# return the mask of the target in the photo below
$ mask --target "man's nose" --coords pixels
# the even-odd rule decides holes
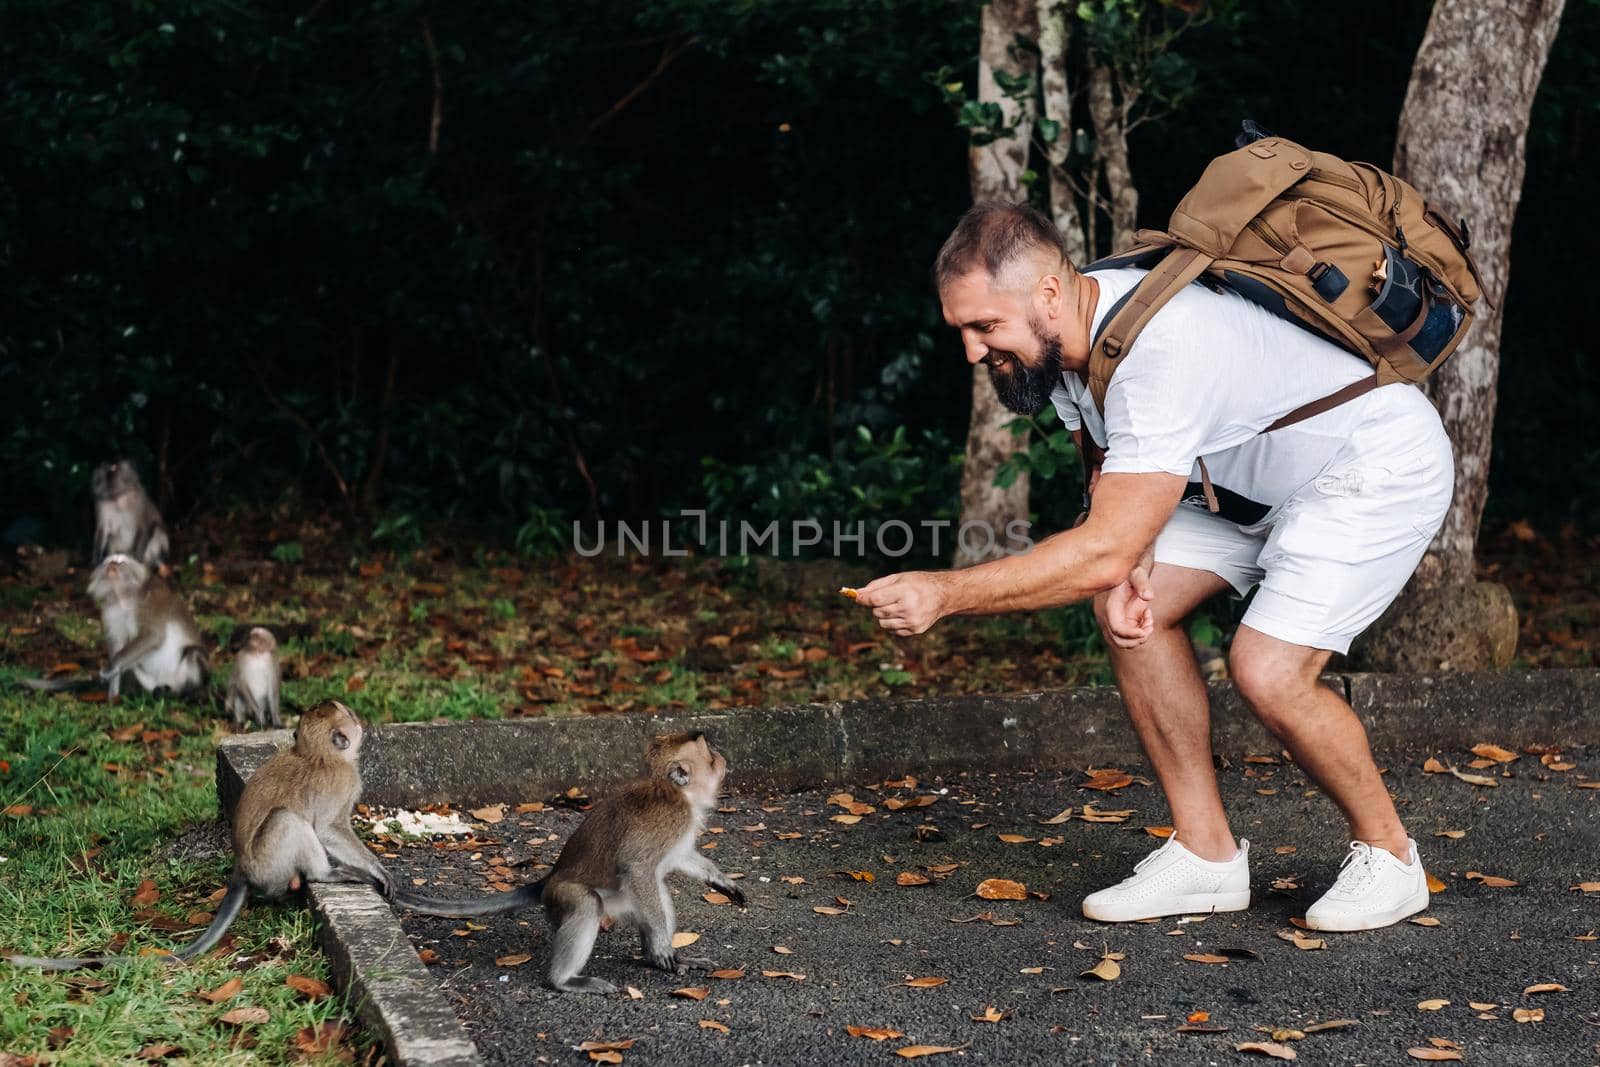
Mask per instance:
[[[984,360],[989,353],[989,347],[980,339],[973,337],[964,341],[966,359],[969,365],[974,365]]]

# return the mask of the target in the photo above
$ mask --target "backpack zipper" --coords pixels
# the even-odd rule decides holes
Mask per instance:
[[[1338,186],[1353,192],[1364,192],[1364,188],[1358,180],[1339,173],[1321,168],[1311,168],[1308,172],[1305,180],[1317,181]]]
[[[1266,223],[1258,217],[1250,220],[1247,224],[1247,228],[1258,236],[1268,245],[1278,252],[1280,256],[1287,255],[1290,250],[1289,245]]]

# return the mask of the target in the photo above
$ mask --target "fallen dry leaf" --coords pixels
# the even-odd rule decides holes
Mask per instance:
[[[671,944],[674,949],[683,948],[698,941],[701,935],[698,933],[680,931],[674,934],[672,940]]]
[[[969,1016],[971,1021],[993,1023],[997,1023],[1010,1017],[1010,1012],[1003,1012],[990,1005],[986,1005],[983,1015]]]
[[[710,977],[714,979],[723,980],[736,980],[745,978],[745,972],[741,969],[721,969],[710,972]]]
[[[1448,767],[1437,759],[1431,756],[1424,762],[1423,771],[1426,773],[1448,773]]]
[[[155,1043],[143,1047],[135,1053],[135,1059],[149,1061],[161,1059],[182,1051],[179,1046],[166,1043]]]
[[[1079,788],[1107,791],[1124,788],[1134,783],[1134,776],[1123,771],[1111,769],[1105,769],[1093,773],[1087,782],[1079,784]]]
[[[1080,816],[1081,820],[1093,823],[1119,823],[1127,820],[1134,813],[1135,809],[1107,810],[1099,810],[1092,804],[1087,804]]]
[[[1445,1007],[1451,1003],[1448,999],[1435,998],[1433,999],[1428,999],[1418,1002],[1416,1006],[1418,1011],[1438,1011]]]
[[[896,884],[900,886],[921,886],[931,884],[931,879],[923,875],[913,872],[901,871],[896,878]]]
[[[1600,881],[1593,881],[1591,882],[1583,882],[1569,887],[1569,891],[1577,891],[1585,893],[1596,892],[1600,892]]]
[[[731,1032],[729,1027],[722,1023],[714,1020],[706,1019],[702,1019],[698,1021],[699,1028],[713,1030],[725,1034],[727,1034]]]
[[[834,916],[846,914],[846,909],[829,906],[815,906],[812,910],[816,913],[828,916]]]
[[[907,978],[904,984],[908,987],[915,988],[931,988],[941,986],[948,982],[948,978],[933,976]]]
[[[1108,958],[1102,958],[1094,967],[1080,973],[1080,977],[1092,977],[1107,981],[1115,981],[1121,976],[1121,969],[1118,961]]]
[[[153,880],[146,879],[139,884],[134,895],[130,897],[128,903],[132,906],[138,908],[146,908],[151,906],[159,900],[160,894]]]
[[[1146,834],[1158,838],[1163,839],[1171,837],[1174,831],[1173,826],[1146,826],[1143,829]]]
[[[1350,1019],[1335,1019],[1320,1023],[1308,1025],[1303,1028],[1304,1032],[1308,1034],[1343,1028],[1359,1024],[1358,1020]]]
[[[1438,927],[1441,921],[1431,916],[1418,916],[1407,920],[1413,924],[1426,927]]]
[[[1205,953],[1196,953],[1192,954],[1185,954],[1184,958],[1191,961],[1206,964],[1224,964],[1229,962],[1229,957],[1221,955]]]
[[[1430,872],[1426,874],[1428,889],[1430,893],[1438,893],[1446,891],[1447,885],[1443,880],[1438,878]]]
[[[1524,995],[1553,992],[1567,992],[1568,988],[1559,983],[1548,982],[1531,985],[1523,990]]]
[[[432,964],[438,962],[440,958],[439,954],[434,950],[430,948],[424,948],[418,951],[419,959],[425,964]]]
[[[294,1040],[295,1048],[305,1056],[325,1055],[337,1047],[344,1039],[349,1031],[344,1024],[334,1020],[328,1020],[314,1027],[303,1028],[296,1033]]]
[[[763,970],[762,973],[765,978],[782,978],[797,981],[804,981],[807,975],[799,973],[767,970]]]
[[[700,1001],[704,1000],[710,993],[710,989],[706,987],[686,987],[670,991],[671,996]]]
[[[474,818],[480,821],[491,824],[498,823],[504,819],[504,805],[497,804],[470,810],[469,814]]]
[[[1445,830],[1435,832],[1434,836],[1448,838],[1453,840],[1462,838],[1466,835],[1466,831],[1462,830]]]
[[[523,954],[519,953],[496,958],[494,962],[497,966],[506,967],[512,967],[519,966],[531,960],[532,956],[529,954]]]
[[[1516,753],[1492,744],[1485,743],[1473,746],[1471,750],[1477,756],[1499,763],[1508,763],[1521,757]]]
[[[1469,1007],[1476,1011],[1492,1011],[1498,1007],[1496,1003],[1474,1002],[1469,1002]]]
[[[846,825],[853,825],[860,822],[863,816],[848,814],[838,814],[830,817],[830,821]]]
[[[788,955],[793,954],[793,950],[786,946],[780,945],[776,945],[771,948],[772,952],[782,955]]]
[[[591,1062],[605,1064],[618,1065],[623,1063],[623,1057],[619,1052],[611,1051],[592,1051],[588,1053],[588,1057]]]
[[[1499,787],[1499,781],[1495,778],[1463,772],[1453,766],[1449,768],[1449,773],[1458,779],[1476,786],[1495,788]]]
[[[1267,1042],[1246,1042],[1235,1045],[1235,1050],[1241,1052],[1253,1052],[1284,1060],[1295,1060],[1298,1056],[1293,1049],[1281,1043]]]
[[[942,1046],[920,1045],[905,1046],[896,1050],[896,1054],[903,1058],[910,1059],[921,1058],[927,1056],[960,1051],[970,1046],[970,1042],[955,1046]]]
[[[1518,887],[1518,882],[1501,877],[1483,874],[1477,871],[1467,871],[1464,876],[1469,880],[1476,880],[1485,886],[1492,887]]]
[[[628,1051],[636,1043],[636,1039],[626,1039],[618,1041],[600,1041],[588,1040],[581,1043],[578,1047],[580,1051],[590,1052],[597,1051]]]
[[[231,978],[215,989],[208,991],[200,991],[195,994],[198,998],[206,1000],[214,1004],[220,1003],[230,999],[241,991],[243,985],[242,978],[236,976]]]
[[[1326,948],[1326,939],[1318,938],[1296,937],[1293,938],[1291,943],[1299,950],[1322,950]]]
[[[1407,1055],[1416,1060],[1440,1062],[1447,1061],[1458,1061],[1462,1059],[1461,1053],[1457,1050],[1434,1047],[1412,1047],[1407,1050]]]
[[[285,978],[285,985],[312,1000],[318,1000],[331,995],[332,990],[328,984],[318,979],[303,975],[291,974]]]
[[[1027,892],[1023,883],[1004,879],[986,879],[976,887],[975,894],[981,898],[991,900],[1006,900],[1019,901],[1027,899]]]
[[[731,899],[724,894],[716,891],[708,891],[701,896],[709,905],[722,906],[731,904]]]
[[[219,1021],[232,1025],[241,1025],[253,1023],[265,1023],[270,1021],[271,1015],[265,1008],[257,1007],[240,1007],[225,1013],[219,1017]]]
[[[1073,807],[1068,807],[1054,817],[1040,821],[1045,825],[1058,825],[1069,821],[1072,817]]]
[[[846,1028],[848,1034],[853,1037],[859,1037],[874,1041],[880,1041],[890,1039],[895,1039],[905,1036],[901,1032],[886,1028],[878,1028],[849,1025]]]
[[[1005,834],[997,834],[997,838],[1004,843],[1011,844],[1015,844],[1031,842],[1036,839],[1023,835],[1007,833]]]
[[[1545,1009],[1541,1008],[1528,1009],[1516,1008],[1512,1014],[1514,1020],[1518,1023],[1536,1023],[1545,1021]]]

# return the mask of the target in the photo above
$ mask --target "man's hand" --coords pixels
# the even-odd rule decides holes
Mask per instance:
[[[881,627],[896,636],[911,636],[925,632],[945,615],[941,575],[933,572],[902,572],[877,579],[857,591],[857,603],[871,608]]]
[[[1150,582],[1147,568],[1143,565],[1134,567],[1127,579],[1110,592],[1106,605],[1107,624],[1112,643],[1122,649],[1139,648],[1154,632],[1154,617],[1151,605],[1154,595]]]

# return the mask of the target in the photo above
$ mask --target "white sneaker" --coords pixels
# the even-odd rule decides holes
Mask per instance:
[[[1191,853],[1174,836],[1136,865],[1134,874],[1116,885],[1087,895],[1081,907],[1086,918],[1109,922],[1125,922],[1178,914],[1200,914],[1243,910],[1250,904],[1248,841],[1240,838],[1237,855],[1225,862],[1208,861]]]
[[[1408,840],[1411,862],[1403,863],[1388,850],[1359,841],[1352,842],[1335,883],[1307,912],[1305,918],[1308,928],[1321,931],[1356,931],[1385,927],[1426,909],[1429,902],[1427,877],[1414,840]]]

